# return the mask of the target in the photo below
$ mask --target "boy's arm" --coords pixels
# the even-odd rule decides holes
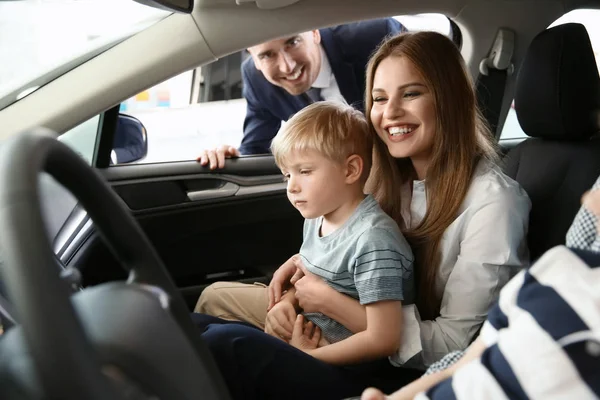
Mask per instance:
[[[335,289],[331,288],[331,295],[326,297],[327,301],[322,304],[320,312],[343,325],[354,333],[358,333],[367,329],[367,315],[366,306],[361,305],[359,301],[351,297],[338,292]]]
[[[339,342],[312,350],[306,351],[316,358],[327,363],[337,365],[349,365],[385,357],[391,355],[399,348],[402,324],[401,301],[389,301],[372,302],[366,306],[367,326],[365,330]]]
[[[412,289],[404,286],[412,273],[412,257],[405,257],[411,254],[410,249],[403,239],[401,233],[380,228],[370,228],[357,239],[353,264],[349,268],[361,303],[366,305],[366,329],[340,342],[309,351],[313,356],[325,362],[340,365],[357,363],[389,356],[397,351],[401,343],[403,323],[402,302]],[[331,310],[334,314],[348,305],[352,307],[351,303],[333,305]],[[341,318],[346,322],[350,318]],[[353,312],[358,309],[353,307]]]
[[[286,294],[293,293],[297,311],[301,306],[307,312],[319,312],[347,327],[351,332],[356,333],[363,331],[367,328],[367,319],[365,306],[361,305],[358,300],[352,298],[337,291],[327,284],[319,277],[312,274],[301,262],[296,265],[303,273],[303,278],[295,283],[295,287],[289,290]],[[298,300],[303,301],[300,307]]]

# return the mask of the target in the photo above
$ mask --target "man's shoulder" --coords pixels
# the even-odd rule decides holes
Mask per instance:
[[[378,44],[386,37],[400,32],[404,30],[403,26],[395,18],[388,18],[369,20],[340,25],[328,28],[322,29],[321,32],[328,32],[338,43],[351,45],[350,49],[361,50],[366,46],[373,52],[373,43]]]
[[[357,36],[380,36],[401,31],[403,28],[399,21],[391,17],[386,18],[374,19],[338,25],[329,28],[325,28],[325,30],[329,30],[340,37]]]
[[[241,66],[242,74],[243,81],[245,86],[249,86],[252,88],[258,85],[262,85],[269,82],[264,78],[264,76],[255,66],[253,61],[251,57],[249,57],[243,61]]]

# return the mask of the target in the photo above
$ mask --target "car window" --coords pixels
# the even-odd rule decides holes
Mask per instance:
[[[588,33],[596,59],[597,65],[600,65],[600,26],[597,22],[600,16],[600,10],[586,9],[572,11],[564,15],[548,27],[560,25],[567,23],[580,23],[584,25]],[[510,108],[501,133],[500,140],[518,139],[527,137],[519,124],[514,107],[514,101]]]
[[[136,118],[143,124],[147,134],[148,145],[146,156],[135,162],[140,163],[149,163],[194,160],[203,148],[213,148],[221,144],[239,145],[242,137],[242,129],[246,108],[246,102],[242,97],[241,63],[249,56],[246,51],[235,53],[209,64],[181,74],[144,91],[121,103],[119,112]]]
[[[59,140],[66,144],[77,153],[91,166],[94,156],[101,119],[99,114],[75,127],[63,134],[59,136]]]
[[[19,1],[0,1],[0,81],[0,110],[21,99],[64,73],[117,43],[127,37],[146,28],[168,16],[170,12],[146,6],[132,1],[110,0],[23,0]]]
[[[212,63],[181,74],[144,91],[123,102],[120,107],[120,112],[136,118],[142,123],[147,134],[147,151],[145,156],[133,162],[138,163],[153,163],[195,160],[204,149],[212,149],[223,144],[239,146],[243,136],[243,126],[246,113],[246,101],[242,95],[241,63],[250,56],[246,50],[227,56]],[[451,37],[452,29],[449,19],[441,14],[420,14],[394,17],[410,31],[425,30],[434,30]],[[123,164],[118,156],[113,160],[113,164]]]

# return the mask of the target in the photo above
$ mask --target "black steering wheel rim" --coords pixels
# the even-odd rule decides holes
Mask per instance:
[[[70,301],[64,282],[60,280],[50,246],[41,212],[38,184],[39,173],[45,172],[51,175],[78,199],[94,222],[98,232],[115,256],[130,273],[128,282],[152,285],[162,288],[171,301],[168,308],[206,370],[206,375],[197,378],[206,380],[204,398],[227,398],[224,384],[208,350],[201,341],[197,330],[192,323],[184,301],[151,244],[125,205],[96,170],[92,169],[74,152],[56,139],[54,133],[43,129],[36,129],[6,141],[0,148],[0,247],[6,261],[3,273],[9,295],[16,311],[30,353],[33,357],[39,379],[44,389],[52,398],[71,399],[116,399],[120,398],[101,372],[99,359],[87,338]]]

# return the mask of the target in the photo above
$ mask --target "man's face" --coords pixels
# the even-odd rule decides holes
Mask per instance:
[[[248,49],[253,59],[256,68],[261,71],[267,80],[274,85],[281,87],[294,96],[307,92],[315,81],[321,68],[320,35],[319,31],[315,30],[290,37],[271,41],[252,47]]]

